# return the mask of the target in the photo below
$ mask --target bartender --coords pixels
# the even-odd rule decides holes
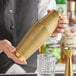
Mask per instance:
[[[27,61],[26,63],[26,61],[22,61],[18,58],[17,58],[15,54],[16,48],[15,48],[20,41],[24,35],[29,29],[33,23],[37,21],[39,19],[40,19],[47,14],[47,10],[49,12],[50,10],[55,9],[56,9],[56,7],[55,0],[0,0],[0,73],[4,73],[15,63],[20,64],[20,66],[24,68],[26,71],[27,72],[34,72],[36,69],[36,63],[38,51],[30,57]],[[52,36],[55,37],[53,36],[57,36],[58,33],[64,32],[64,30],[66,27],[68,23],[68,21],[67,16],[60,15],[60,20],[59,20],[57,29],[55,31]],[[22,64],[26,64],[27,65],[22,65]]]

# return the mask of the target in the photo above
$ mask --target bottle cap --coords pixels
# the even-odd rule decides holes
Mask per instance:
[[[56,0],[56,4],[66,4],[67,2],[67,0]]]

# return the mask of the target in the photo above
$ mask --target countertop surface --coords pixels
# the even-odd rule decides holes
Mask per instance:
[[[37,76],[37,74],[21,74],[9,75],[5,75],[4,74],[0,75],[1,76]],[[64,74],[57,74],[54,76],[64,76]],[[76,74],[73,75],[76,76]]]

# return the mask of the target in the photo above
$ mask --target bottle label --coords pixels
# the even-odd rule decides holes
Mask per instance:
[[[67,4],[57,4],[57,11],[62,14],[66,14],[67,12],[66,8],[67,10]]]
[[[76,47],[76,27],[71,27],[66,30],[65,31],[63,39],[64,45],[64,46],[69,47]]]

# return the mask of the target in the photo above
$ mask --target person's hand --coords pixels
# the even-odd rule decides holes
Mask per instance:
[[[8,57],[9,58],[10,58],[15,62],[19,64],[27,64],[27,62],[25,61],[20,60],[15,54],[16,52],[16,48],[7,40],[0,40],[0,50],[4,52]]]
[[[63,33],[67,27],[69,22],[69,20],[67,19],[69,19],[67,15],[62,15],[62,14],[58,17],[60,18],[58,22],[58,26],[52,35],[52,37],[54,37],[58,35],[59,33]]]
[[[63,33],[68,25],[69,21],[69,19],[68,15],[66,15],[60,14],[58,23],[58,27],[56,29],[53,33],[51,37],[56,37],[59,33]],[[53,10],[49,10],[47,11],[48,13],[52,11]]]

